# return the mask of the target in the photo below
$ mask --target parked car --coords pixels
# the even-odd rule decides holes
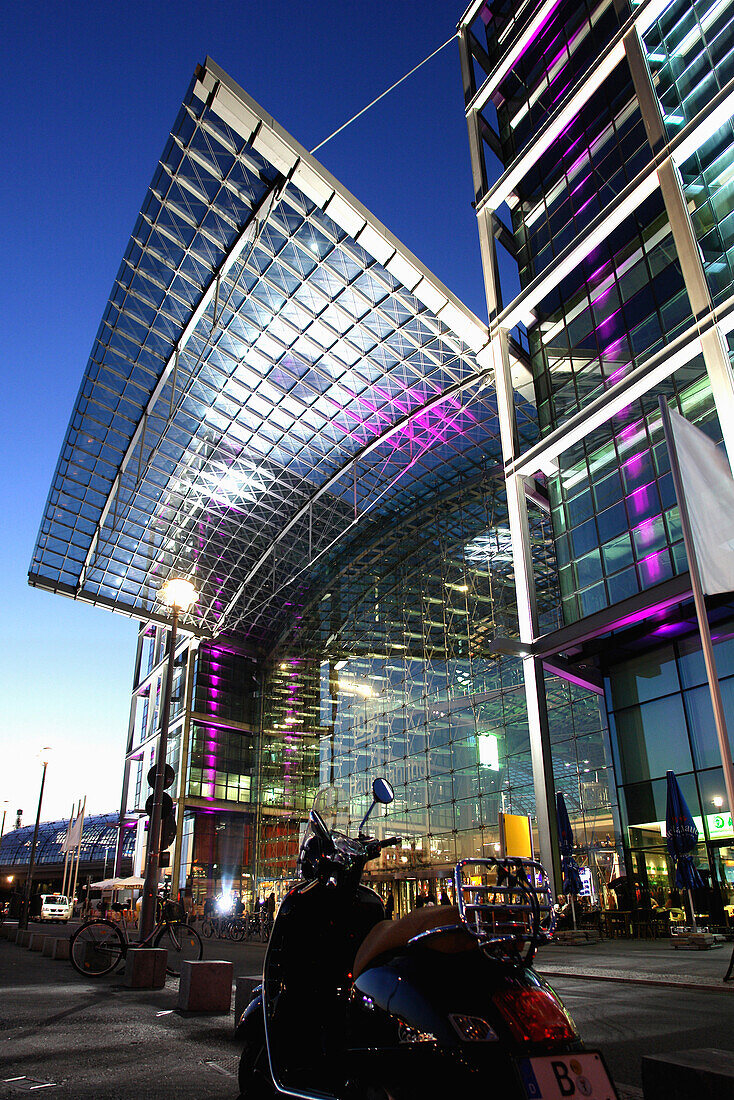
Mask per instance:
[[[41,896],[41,904],[40,921],[45,921],[54,922],[58,921],[64,923],[71,918],[73,910],[73,905],[69,898],[63,895],[51,894],[45,894]]]

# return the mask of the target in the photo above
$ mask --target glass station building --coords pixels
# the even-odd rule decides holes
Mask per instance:
[[[168,576],[190,577],[201,596],[183,620],[175,660],[169,759],[174,768],[178,832],[168,874],[197,901],[226,887],[250,893],[281,892],[292,878],[299,836],[318,786],[332,783],[357,822],[367,807],[372,777],[386,775],[397,796],[378,826],[405,839],[374,871],[375,878],[399,881],[398,904],[408,906],[416,890],[446,877],[457,858],[496,851],[499,811],[539,814],[536,840],[547,863],[553,856],[547,822],[553,799],[549,747],[532,743],[528,722],[492,344],[488,330],[344,188],[210,60],[194,76],[136,223],[89,359],[55,475],[30,570],[31,583],[141,620],[127,748],[122,815],[138,822],[134,871],[141,867],[146,838],[147,773],[155,756],[168,647],[167,611],[157,596]],[[614,828],[606,791],[606,763],[598,701],[576,685],[553,677],[548,701],[556,774],[585,798],[577,840],[602,866],[614,860]],[[546,631],[561,627],[551,528],[542,508],[527,526],[539,617]],[[516,395],[517,433],[528,450],[540,441],[532,386]],[[510,371],[527,381],[528,355],[512,337],[506,343]]]
[[[79,851],[78,890],[82,890],[92,880],[98,881],[111,875],[119,851],[119,866],[123,876],[131,875],[135,835],[132,821],[126,824],[120,841],[119,818],[116,813],[92,815],[85,817]],[[66,856],[62,848],[69,823],[67,819],[40,823],[34,859],[34,890],[40,893],[61,890]],[[6,900],[23,889],[27,879],[35,825],[9,830],[0,840],[0,899]]]
[[[688,571],[658,407],[659,394],[734,456],[734,384],[734,6],[727,0],[601,0],[596,2],[495,0],[471,4],[460,24],[462,67],[476,202],[485,273],[508,499],[519,503],[510,513],[522,639],[535,660],[566,662],[566,673],[604,697],[614,766],[613,793],[629,883],[665,902],[672,882],[665,847],[665,771],[674,769],[701,831],[697,861],[715,888],[703,903],[714,921],[734,898],[734,838],[690,591]],[[527,481],[543,483],[558,568],[563,625],[547,632],[538,619],[528,578]],[[709,614],[730,729],[734,729],[734,609],[728,596],[709,600]],[[530,396],[513,373],[508,357],[513,338],[525,348],[540,433],[532,443],[515,432],[515,403]],[[531,737],[542,735],[542,715],[531,727]]]

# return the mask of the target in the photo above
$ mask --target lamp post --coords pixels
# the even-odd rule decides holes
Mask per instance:
[[[35,856],[45,782],[47,766],[51,749],[47,746],[41,749],[39,756],[43,766],[37,813],[30,855],[28,874],[25,886],[23,903],[19,920],[19,929],[27,929],[28,924],[29,908],[35,860]]]
[[[141,906],[140,939],[144,940],[152,931],[154,926],[160,857],[161,825],[167,745],[178,620],[178,612],[187,610],[197,601],[198,595],[191,581],[171,578],[163,587],[160,594],[163,602],[172,609],[171,631],[161,716],[161,727],[155,764],[155,776],[152,811],[150,817],[147,848],[145,879]]]

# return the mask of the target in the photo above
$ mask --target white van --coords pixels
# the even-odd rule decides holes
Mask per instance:
[[[68,897],[61,895],[51,894],[41,895],[41,907],[40,920],[43,921],[61,922],[66,923],[72,916],[73,907]]]

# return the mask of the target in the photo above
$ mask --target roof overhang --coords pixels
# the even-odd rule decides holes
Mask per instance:
[[[501,457],[487,328],[370,213],[214,63],[207,59],[194,76],[130,239],[85,372],[46,507],[29,574],[29,583],[145,620],[167,618],[157,594],[168,576],[191,577],[201,596],[183,625],[206,635],[236,626],[253,637],[268,632],[267,619],[288,607],[293,585],[354,526],[472,476]],[[520,431],[534,438],[534,409],[520,405]]]

